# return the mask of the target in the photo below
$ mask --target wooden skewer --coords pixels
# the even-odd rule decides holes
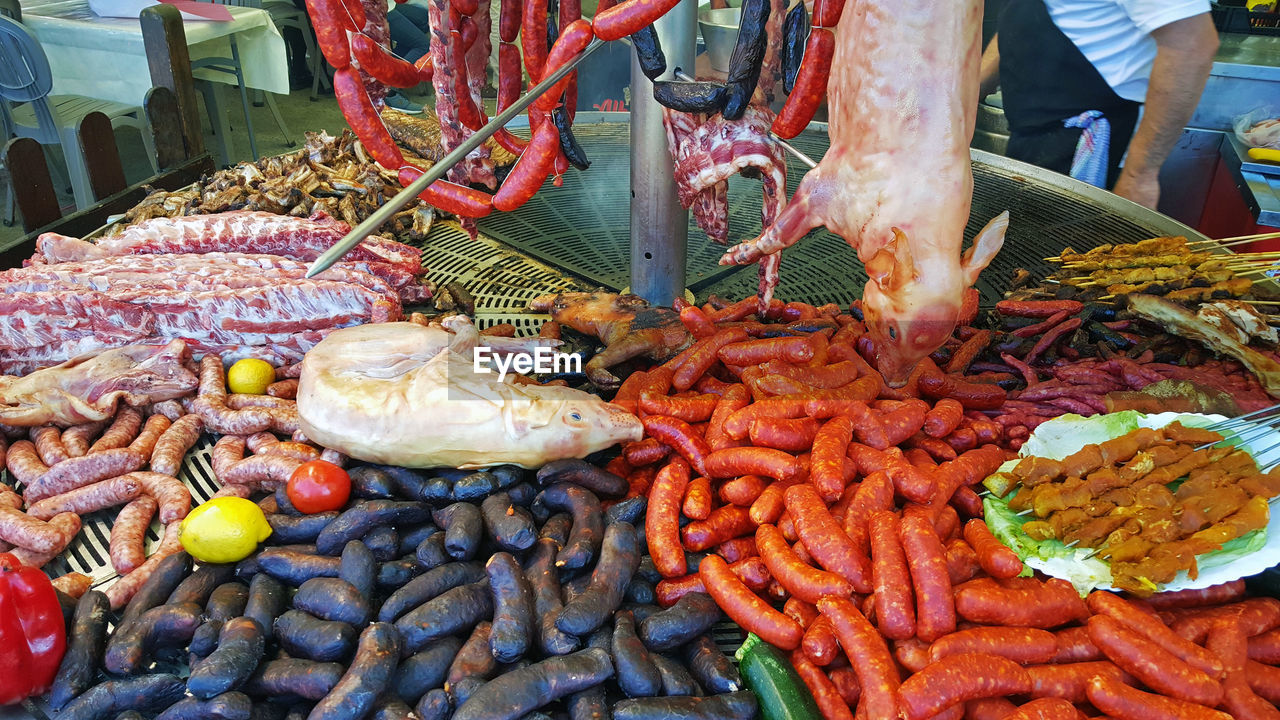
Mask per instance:
[[[1236,244],[1280,237],[1280,232],[1267,232],[1257,234],[1205,240],[1189,241],[1187,245],[1196,245],[1216,243],[1225,245],[1229,243]]]
[[[1254,305],[1275,306],[1280,306],[1280,301],[1258,300],[1244,300],[1244,302]]]

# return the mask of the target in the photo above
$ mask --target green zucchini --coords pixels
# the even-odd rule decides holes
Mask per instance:
[[[821,715],[812,694],[798,676],[786,655],[754,634],[750,634],[734,655],[739,663],[739,670],[747,686],[757,695],[761,720],[821,720]]]

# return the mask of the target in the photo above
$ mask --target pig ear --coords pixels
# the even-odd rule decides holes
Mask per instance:
[[[915,269],[907,237],[899,228],[893,226],[894,239],[876,253],[866,264],[867,275],[878,284],[882,290],[891,290],[914,279]]]
[[[976,281],[981,271],[985,269],[1002,247],[1010,219],[1009,212],[1005,211],[990,221],[977,235],[972,246],[961,257],[961,269],[966,286],[972,286]]]

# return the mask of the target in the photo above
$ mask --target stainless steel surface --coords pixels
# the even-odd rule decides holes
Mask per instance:
[[[1230,145],[1230,149],[1235,153],[1239,160],[1242,171],[1261,175],[1274,176],[1280,176],[1280,165],[1273,163],[1268,163],[1252,160],[1248,155],[1249,146],[1244,143],[1233,133],[1224,133],[1224,141]]]
[[[1280,115],[1280,37],[1223,33],[1220,37],[1220,47],[1200,101],[1188,126],[1196,128],[1229,131],[1236,117],[1254,110],[1260,110],[1271,116]]]
[[[698,26],[707,49],[708,58],[712,69],[723,73],[728,71],[730,58],[736,43],[741,14],[741,8],[728,8],[714,9],[706,7],[698,11]]]
[[[570,72],[604,43],[598,39],[593,39],[583,50],[545,78],[432,166],[422,175],[349,232],[344,238],[320,255],[309,267],[306,276],[311,277],[324,271],[408,204],[432,183],[441,178],[455,165],[524,110],[545,91]],[[682,0],[689,3],[695,0]]]
[[[1244,163],[1248,159],[1243,145],[1230,133],[1224,133],[1221,149],[1221,157],[1229,170],[1242,197],[1259,224],[1271,226],[1280,226],[1280,177],[1250,172]]]
[[[1280,82],[1280,37],[1231,33],[1222,33],[1219,37],[1220,46],[1214,61],[1213,74],[1228,76]]]
[[[630,134],[630,285],[632,292],[654,304],[668,305],[685,291],[689,215],[677,198],[673,163],[662,118],[662,107],[653,99],[652,84],[643,73],[632,51]],[[696,32],[697,0],[681,0],[675,8],[653,24],[665,56],[668,70],[662,79],[671,78],[676,68],[692,69],[696,51]]]

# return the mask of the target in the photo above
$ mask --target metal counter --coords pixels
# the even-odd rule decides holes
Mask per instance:
[[[1222,32],[1220,36],[1220,46],[1201,100],[1189,124],[1193,128],[1230,131],[1236,117],[1254,110],[1262,110],[1270,116],[1280,115],[1280,36],[1247,35]]]
[[[1270,173],[1250,172],[1251,166],[1257,166],[1247,158],[1247,147],[1237,139],[1233,132],[1224,132],[1219,153],[1240,189],[1243,198],[1259,224],[1271,226],[1280,226],[1280,175]]]

